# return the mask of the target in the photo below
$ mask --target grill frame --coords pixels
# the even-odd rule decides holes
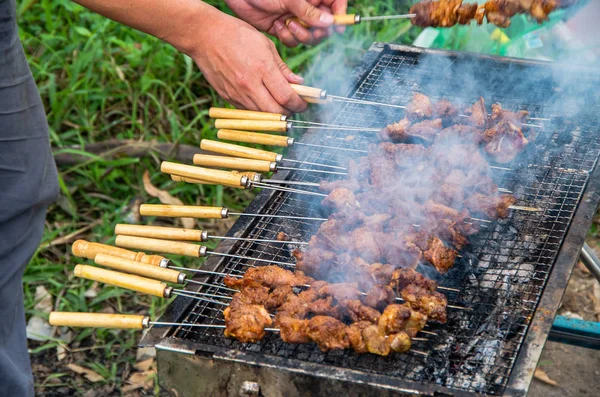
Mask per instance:
[[[590,226],[600,197],[598,191],[600,187],[600,171],[596,165],[587,183],[563,241],[559,252],[540,298],[535,314],[521,345],[504,391],[505,395],[521,396],[526,394],[531,379],[573,267]],[[475,393],[437,385],[414,382],[388,376],[365,373],[348,369],[284,358],[234,350],[222,347],[203,344],[171,337],[171,329],[152,328],[142,340],[141,345],[155,345],[164,351],[175,351],[199,354],[201,356],[211,356],[210,360],[218,361],[223,360],[265,368],[269,371],[286,372],[300,376],[308,374],[317,378],[315,382],[329,382],[336,380],[342,383],[370,384],[381,390],[388,390],[400,393],[417,393],[426,395],[443,394],[460,396],[477,395]],[[399,51],[417,54],[435,54],[459,57],[473,55],[468,54],[375,43],[366,55],[360,66],[355,69],[351,92],[378,60],[383,53]],[[190,308],[185,299],[177,298],[161,318],[161,321],[180,321]],[[260,212],[272,199],[275,193],[271,191],[262,191],[248,207],[247,212]],[[253,219],[241,217],[227,234],[229,236],[243,236],[254,222]],[[531,61],[475,55],[478,58],[511,64],[538,65],[546,65],[545,62]],[[207,260],[205,268],[220,269],[227,260],[223,258],[212,257]],[[217,249],[223,253],[235,248],[235,242],[223,242]],[[161,377],[168,376],[159,364],[159,373]],[[287,174],[279,173],[283,179]]]

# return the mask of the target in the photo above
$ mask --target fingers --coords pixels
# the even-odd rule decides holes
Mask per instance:
[[[296,40],[304,44],[313,44],[314,39],[312,33],[307,29],[301,25],[296,21],[292,21],[287,25],[291,33]]]
[[[283,44],[291,48],[298,46],[299,42],[294,36],[288,27],[284,23],[279,20],[274,21],[275,33],[276,35]]]
[[[324,28],[332,25],[334,21],[333,15],[320,9],[306,0],[288,0],[286,3],[288,10],[301,20],[307,23],[311,26]]]
[[[334,15],[345,15],[347,12],[347,4],[348,4],[347,0],[326,0],[322,3],[330,8]],[[345,31],[345,26],[336,26],[335,31],[341,34]]]
[[[290,87],[290,78],[294,81],[297,77],[283,61],[276,52],[274,54],[275,62],[270,70],[268,70],[263,81],[270,93],[277,102],[280,105],[292,112],[303,112],[307,107],[306,102]]]

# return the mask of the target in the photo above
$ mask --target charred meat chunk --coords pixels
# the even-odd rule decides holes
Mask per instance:
[[[308,324],[308,320],[290,317],[284,314],[278,314],[275,319],[275,323],[279,328],[279,333],[282,340],[288,343],[297,343],[301,344],[308,343],[309,339],[307,335]]]
[[[445,323],[447,318],[446,312],[447,302],[447,298],[439,292],[429,291],[414,285],[410,285],[401,291],[402,298],[414,309],[421,312],[427,316],[430,320],[439,322],[440,323]]]
[[[307,328],[307,337],[316,343],[322,352],[326,352],[330,350],[339,349],[347,349],[350,345],[347,333],[346,332],[347,326],[335,318],[326,316],[316,316],[309,320]]]
[[[255,343],[262,339],[265,334],[265,328],[272,325],[272,320],[267,310],[262,305],[248,304],[239,304],[235,308],[227,307],[224,311],[225,323],[226,327],[224,333],[226,337],[232,337],[244,343],[251,342]]]

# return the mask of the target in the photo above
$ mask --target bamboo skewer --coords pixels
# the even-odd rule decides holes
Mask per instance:
[[[296,267],[294,263],[283,262],[274,260],[257,258],[231,254],[209,251],[206,246],[199,245],[182,242],[162,240],[143,237],[128,236],[124,235],[120,235],[116,237],[115,244],[120,247],[138,249],[149,251],[196,257],[204,257],[212,255],[245,260],[279,265],[291,267]]]
[[[115,235],[124,235],[142,237],[154,238],[166,240],[185,241],[205,242],[211,239],[243,241],[253,242],[291,244],[307,245],[307,242],[286,241],[271,239],[246,238],[240,237],[235,237],[217,236],[209,235],[207,231],[200,230],[184,229],[168,227],[137,225],[120,224],[115,225]]]
[[[54,311],[50,313],[49,320],[50,325],[55,326],[81,327],[96,328],[125,329],[143,329],[151,326],[166,327],[189,327],[209,329],[225,329],[227,325],[213,324],[202,324],[186,323],[168,322],[150,321],[150,316],[121,314],[94,313],[72,312],[60,312]],[[412,352],[419,355],[428,356],[428,353],[417,350],[411,348],[408,352]],[[268,332],[280,332],[279,328],[273,328],[269,327],[263,329]],[[418,341],[429,341],[425,338],[411,338],[411,340]]]
[[[245,175],[240,176],[238,172],[224,171],[164,161],[161,164],[161,171],[167,174],[181,176],[199,180],[207,183],[218,184],[238,188],[250,189],[254,187],[259,187],[264,189],[316,196],[326,197],[326,194],[310,191],[290,188],[279,186],[275,187],[266,183],[258,182],[255,180],[251,180]]]
[[[256,149],[248,150],[249,148],[222,142],[207,140],[201,141],[201,149],[235,157],[240,157],[250,159],[268,161],[272,161],[277,164],[278,153]],[[273,140],[272,137],[284,138],[286,140],[292,140],[292,143],[301,144],[288,137],[245,131],[219,130],[218,135],[219,139],[223,139],[238,142],[253,143],[265,145],[287,147],[292,144],[282,145],[283,140]],[[315,146],[323,148],[338,150],[345,150],[345,148],[340,148],[327,146],[308,144],[302,144],[309,146]],[[491,169],[507,171],[512,171],[512,169],[504,167],[489,165]],[[346,150],[350,150],[363,153],[367,153],[367,151],[346,148]],[[283,169],[291,169],[277,165],[272,171],[276,171],[276,168]],[[324,171],[310,170],[312,172],[322,172]],[[338,168],[346,170],[343,166]],[[334,174],[333,172],[324,172]],[[242,148],[243,152],[238,148]],[[297,169],[303,171],[305,169]],[[345,175],[348,173],[341,173]]]
[[[224,154],[229,156],[238,157],[249,159],[263,160],[280,163],[280,162],[284,161],[336,169],[344,171],[348,170],[344,167],[326,164],[306,161],[302,161],[283,157],[283,155],[274,152],[263,150],[237,145],[230,144],[213,140],[203,139],[200,143],[200,149],[216,153]]]

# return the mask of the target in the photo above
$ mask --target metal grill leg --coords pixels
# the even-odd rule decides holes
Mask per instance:
[[[589,271],[594,275],[600,283],[600,260],[595,254],[593,250],[585,242],[582,248],[580,258]]]

